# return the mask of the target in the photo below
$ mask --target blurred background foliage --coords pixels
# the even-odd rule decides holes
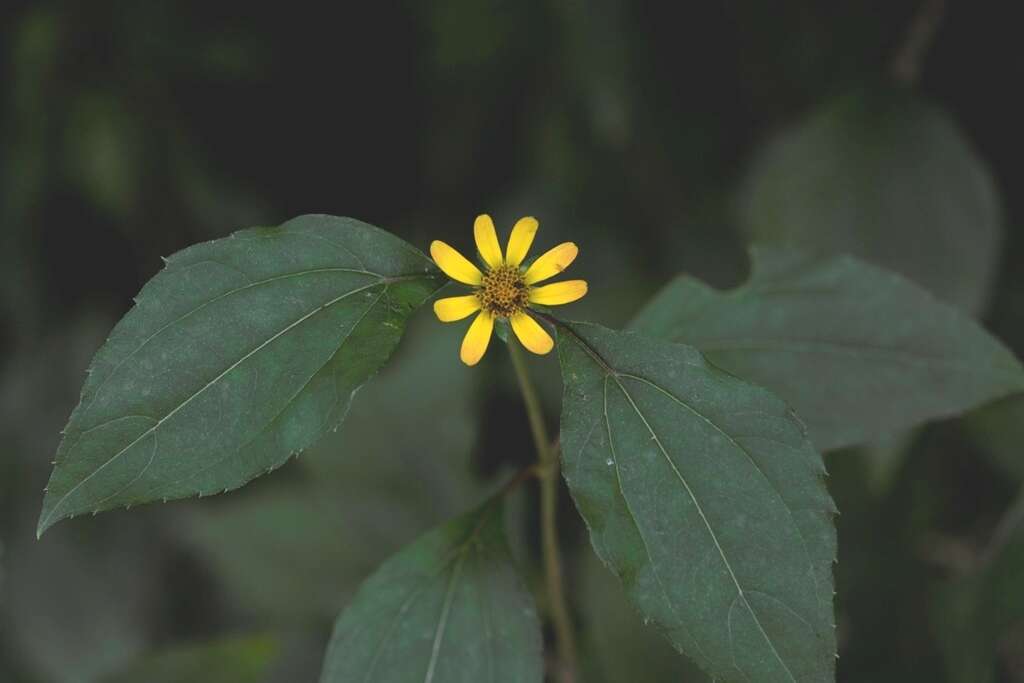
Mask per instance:
[[[662,3],[444,0],[319,8],[253,3],[56,0],[2,3],[0,17],[0,443],[0,680],[13,683],[109,681],[315,681],[332,619],[375,565],[428,527],[472,505],[533,455],[507,360],[495,352],[471,372],[455,358],[459,329],[440,326],[424,310],[389,367],[360,394],[345,425],[311,453],[234,494],[67,521],[36,542],[33,532],[50,463],[92,354],[163,256],[201,240],[311,212],[351,215],[391,230],[421,248],[437,237],[468,248],[473,216],[488,210],[506,230],[520,214],[540,217],[542,247],[570,237],[583,248],[574,272],[591,281],[591,293],[570,315],[619,327],[671,276],[685,271],[721,288],[743,280],[749,241],[792,242],[824,252],[847,251],[905,274],[979,318],[1019,354],[1024,354],[1024,285],[1018,87],[1024,72],[1008,4],[935,1]],[[877,445],[825,454],[840,511],[837,612],[840,681],[1024,681],[1024,400],[1012,397],[967,416],[903,434],[879,434]],[[589,549],[583,527],[566,497],[562,518],[572,605],[582,638],[586,681],[705,681],[640,622]],[[532,489],[513,498],[508,531],[530,584],[537,543]],[[536,360],[552,425],[558,417],[560,382],[553,358]]]

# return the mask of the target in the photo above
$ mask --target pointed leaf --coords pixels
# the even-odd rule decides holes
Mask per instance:
[[[595,551],[622,582],[631,600],[675,645],[719,681],[820,682],[833,680],[836,647],[833,626],[831,566],[836,556],[833,504],[823,483],[824,467],[792,413],[781,400],[710,365],[695,349],[584,323],[559,323],[558,346],[565,388],[561,431],[565,477],[575,502],[588,525]]]
[[[494,500],[429,532],[383,564],[362,586],[349,607],[339,616],[325,659],[321,683],[422,681],[426,683],[541,682],[543,675],[540,628],[532,600],[513,569],[503,533],[500,500]]]
[[[210,494],[236,488],[311,445],[322,433],[343,420],[353,392],[384,363],[401,336],[407,316],[441,284],[431,263],[417,250],[390,234],[356,220],[326,216],[301,216],[277,228],[254,228],[179,252],[142,290],[133,309],[121,321],[95,357],[79,405],[73,413],[57,455],[39,523],[39,534],[59,520],[73,515],[158,500]]]
[[[1012,353],[968,316],[942,302],[907,279],[850,257],[817,258],[792,250],[762,247],[752,249],[753,270],[748,282],[735,290],[719,292],[690,277],[680,276],[655,297],[634,320],[632,328],[651,335],[696,346],[716,365],[773,390],[789,403],[808,425],[814,445],[825,450],[866,442],[931,419],[958,414],[984,402],[1024,388],[1024,372]]]

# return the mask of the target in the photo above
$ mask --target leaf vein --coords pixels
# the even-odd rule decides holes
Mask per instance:
[[[608,416],[607,405],[607,391],[609,375],[606,374],[604,380],[604,417],[610,451],[616,474],[617,487],[625,505],[627,513],[643,544],[645,553],[650,560],[650,565],[656,581],[666,602],[676,619],[678,625],[690,636],[690,641],[694,643],[700,656],[709,661],[697,639],[692,635],[679,615],[673,602],[667,592],[656,562],[651,552],[642,528],[631,506],[622,483],[618,459],[612,436],[611,421]]]
[[[680,481],[693,501],[699,514],[713,541],[739,594],[754,618],[754,620],[774,655],[795,683],[796,679],[777,651],[772,641],[768,636],[755,613],[747,601],[742,587],[701,505],[687,482],[669,455],[661,441],[625,387],[619,379],[619,374],[611,375],[645,426],[677,477]],[[636,379],[636,377],[624,375]]]
[[[345,268],[321,268],[294,272],[276,276],[258,281],[253,281],[242,273],[250,282],[243,286],[230,290],[205,301],[177,318],[163,325],[145,339],[112,369],[93,393],[90,401],[82,410],[83,415],[91,408],[101,391],[120,368],[159,335],[167,329],[191,316],[206,307],[220,300],[250,289],[275,282],[296,277],[327,272],[347,272],[374,276],[382,280],[385,276],[367,271]],[[202,263],[214,263],[241,272],[236,268],[228,266],[217,261],[206,260]]]
[[[335,353],[310,375],[300,388],[287,400],[279,411],[267,421],[267,423],[259,433],[248,441],[202,468],[172,482],[165,483],[160,487],[146,494],[146,496],[158,497],[164,491],[191,480],[219,465],[229,458],[236,455],[262,437],[267,428],[279,419],[292,403],[309,385],[316,377],[335,357]],[[352,326],[339,343],[339,348],[343,345],[366,316],[379,303],[381,296],[375,300]],[[335,406],[341,400],[335,382]],[[387,290],[388,284],[382,292]]]
[[[41,524],[44,528],[71,495],[98,473],[104,469],[149,434],[153,432],[185,406],[260,350],[310,318],[331,306],[353,295],[380,284],[376,282],[350,291],[320,306],[299,318],[248,352],[201,388],[192,394],[164,416],[157,423],[116,453],[61,497]]]
[[[452,571],[442,608],[431,651],[431,656],[424,679],[424,683],[432,683],[441,647],[446,630],[452,605],[454,601],[455,589],[464,562],[469,553],[464,553],[458,559]]]
[[[789,518],[801,541],[808,565],[811,569],[811,575],[815,585],[815,596],[819,606],[822,607],[822,598],[813,563],[810,558],[807,542],[799,526],[793,516],[793,511],[776,483],[771,480],[765,473],[750,451],[713,420],[699,411],[688,403],[658,384],[645,378],[627,374],[620,374],[619,376],[646,384],[659,391],[689,411],[694,415],[702,419],[743,453],[775,495],[786,511]],[[648,424],[648,428],[654,437],[654,433]],[[660,441],[655,438],[661,448]]]

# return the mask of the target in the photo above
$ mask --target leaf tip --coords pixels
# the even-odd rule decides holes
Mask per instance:
[[[60,518],[54,520],[52,511],[48,511],[45,506],[39,518],[36,530],[36,539],[40,540],[43,534],[50,528],[60,520]]]

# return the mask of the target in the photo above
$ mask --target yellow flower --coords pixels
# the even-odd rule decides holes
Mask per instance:
[[[496,319],[507,319],[517,337],[526,349],[538,354],[550,353],[554,343],[548,332],[527,312],[531,304],[550,306],[570,303],[583,297],[587,291],[587,283],[582,280],[563,281],[536,287],[537,283],[549,279],[566,269],[577,256],[578,248],[574,243],[566,242],[549,250],[524,269],[521,265],[527,254],[539,225],[534,217],[523,217],[514,226],[503,256],[492,219],[487,215],[480,215],[475,219],[474,234],[479,254],[486,267],[486,274],[449,245],[441,241],[433,241],[429,250],[434,261],[451,279],[475,287],[473,294],[441,299],[434,303],[434,312],[442,322],[451,322],[463,319],[479,311],[464,337],[460,354],[461,360],[470,367],[479,361],[487,349]]]

